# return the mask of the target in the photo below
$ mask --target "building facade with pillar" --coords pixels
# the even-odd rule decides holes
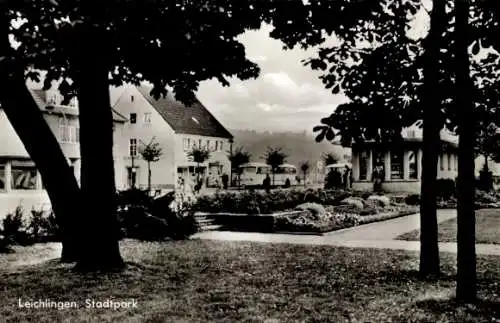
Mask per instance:
[[[50,208],[50,202],[47,194],[43,187],[42,179],[38,170],[26,150],[22,142],[0,106],[0,219],[4,217],[7,213],[15,210],[17,206],[22,206],[27,212],[33,208]],[[78,104],[74,98],[68,105],[62,105],[62,96],[55,90],[30,89],[31,94],[42,112],[47,123],[53,132],[67,160],[69,166],[73,169],[76,180],[80,182],[80,167],[81,163],[79,141]],[[126,119],[114,111],[115,135],[115,142],[119,142],[116,137],[120,135],[120,130]],[[115,155],[124,155],[115,143],[113,149]],[[118,163],[122,158],[114,158]]]
[[[402,130],[402,141],[397,143],[378,143],[374,142],[352,143],[352,168],[353,182],[352,186],[354,190],[370,191],[374,189],[374,183],[377,175],[381,180],[382,190],[388,192],[420,193],[420,182],[422,171],[422,121],[417,121],[415,124]],[[444,128],[440,134],[442,143],[437,166],[438,179],[455,179],[457,175],[458,161],[457,155],[458,137]]]

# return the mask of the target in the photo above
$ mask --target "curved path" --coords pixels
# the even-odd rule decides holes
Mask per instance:
[[[420,251],[420,243],[417,241],[411,241],[393,240],[398,236],[404,233],[420,228],[419,221],[419,214],[415,214],[407,216],[389,220],[359,226],[342,230],[331,232],[322,236],[316,235],[301,235],[289,234],[267,233],[234,232],[226,231],[209,231],[198,233],[192,238],[199,239],[230,241],[245,241],[269,243],[285,243],[296,244],[327,245],[343,247],[362,248],[395,249],[414,251]],[[476,244],[476,254],[495,255],[500,256],[500,245],[484,244]],[[442,222],[456,217],[456,210],[438,210],[438,222]],[[456,243],[439,243],[440,251],[457,253]]]

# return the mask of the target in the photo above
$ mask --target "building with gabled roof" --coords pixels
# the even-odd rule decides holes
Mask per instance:
[[[180,179],[191,181],[195,179],[196,164],[188,157],[188,153],[195,147],[207,148],[210,152],[210,158],[204,163],[200,165],[205,186],[214,186],[219,184],[222,174],[230,172],[230,164],[227,155],[231,148],[233,136],[210,112],[201,102],[197,101],[191,106],[187,106],[176,100],[170,92],[157,100],[150,94],[153,87],[141,86],[126,86],[121,88],[121,92],[113,106],[116,111],[128,119],[123,129],[123,136],[121,146],[127,146],[128,150],[125,154],[125,168],[116,176],[123,176],[127,187],[135,186],[145,188],[148,183],[148,173],[147,164],[140,156],[140,148],[152,141],[157,142],[162,150],[162,155],[159,161],[151,164],[151,180],[152,188],[156,190],[167,189],[173,189]]]

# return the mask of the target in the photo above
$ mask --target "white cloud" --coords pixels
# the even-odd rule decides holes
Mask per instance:
[[[303,65],[301,61],[315,54],[313,49],[306,51],[299,49],[287,51],[283,50],[283,44],[279,41],[271,39],[268,34],[272,27],[265,25],[260,30],[247,32],[238,38],[245,45],[247,58],[258,64],[261,69],[261,75],[255,80],[241,81],[237,79],[230,79],[231,87],[222,87],[215,79],[201,83],[198,93],[198,97],[217,118],[228,128],[239,128],[275,131],[296,131],[311,130],[314,125],[318,124],[321,118],[330,114],[337,105],[345,101],[345,97],[340,95],[334,95],[328,90],[324,86],[318,78],[318,73]],[[329,44],[335,44],[336,40],[332,39]]]

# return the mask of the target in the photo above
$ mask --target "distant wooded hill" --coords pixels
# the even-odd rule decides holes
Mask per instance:
[[[309,161],[314,168],[317,161],[321,160],[323,153],[334,153],[341,159],[350,159],[350,149],[346,148],[326,142],[317,143],[314,139],[314,135],[309,133],[285,132],[278,133],[260,132],[249,130],[234,130],[230,130],[234,137],[234,143],[233,147],[237,147],[241,146],[252,155],[251,161],[256,162],[262,162],[265,160],[261,157],[265,154],[267,147],[280,148],[288,155],[287,162],[298,167],[301,161]]]

